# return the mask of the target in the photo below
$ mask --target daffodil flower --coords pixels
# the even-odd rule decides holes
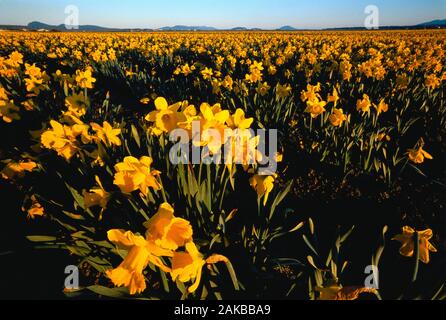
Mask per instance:
[[[320,115],[326,111],[325,107],[327,103],[324,101],[320,101],[316,99],[317,100],[308,100],[307,103],[307,107],[305,111],[305,112],[310,114],[313,119],[318,117]]]
[[[172,267],[171,276],[173,281],[179,280],[180,282],[185,283],[192,281],[194,282],[193,285],[188,288],[188,292],[192,293],[196,291],[200,283],[202,275],[202,269],[206,262],[203,258],[203,256],[198,250],[196,246],[193,242],[188,242],[185,247],[187,252],[175,252],[172,259]]]
[[[114,184],[118,186],[123,193],[130,193],[139,189],[144,195],[147,195],[149,186],[155,190],[161,190],[161,185],[157,178],[159,176],[160,172],[156,170],[152,170],[151,166],[153,162],[152,158],[144,156],[139,159],[132,157],[126,157],[123,162],[116,164],[115,167],[116,173],[114,177]]]
[[[10,160],[9,160],[4,168],[0,171],[0,175],[3,179],[7,180],[16,178],[17,177],[21,178],[25,176],[25,172],[32,172],[37,166],[36,162],[30,161],[23,161],[17,162]]]
[[[220,152],[222,145],[224,145],[229,137],[224,133],[227,128],[226,123],[230,116],[229,111],[225,110],[221,111],[221,106],[217,104],[211,107],[208,103],[204,103],[200,106],[201,116],[201,132],[200,137],[194,137],[193,142],[195,146],[207,146],[209,150],[212,154],[216,154]]]
[[[333,91],[331,95],[328,95],[327,102],[332,102],[334,103],[334,107],[336,107],[338,103],[339,99],[339,95],[337,90],[335,89],[337,88],[333,88]]]
[[[329,120],[332,125],[336,127],[338,127],[342,126],[343,122],[347,120],[347,116],[344,114],[342,109],[333,108],[333,113],[329,116]]]
[[[56,151],[60,156],[64,157],[67,161],[71,159],[78,150],[79,149],[77,140],[76,139],[77,135],[83,133],[78,131],[73,131],[73,128],[63,125],[56,121],[52,120],[50,122],[52,129],[48,130],[42,134],[41,138],[41,142],[44,147],[48,149],[52,149]]]
[[[107,146],[111,146],[115,145],[117,146],[121,146],[121,141],[119,137],[121,133],[121,129],[117,128],[113,128],[106,120],[104,123],[103,121],[103,127],[95,123],[91,123],[91,128],[95,131],[96,135],[97,136],[93,137],[96,141],[97,142],[102,142]]]
[[[381,113],[386,113],[388,110],[388,105],[386,104],[384,99],[382,99],[378,105],[374,105],[375,108],[377,112],[378,117]]]
[[[433,159],[432,155],[427,152],[423,149],[424,147],[424,143],[423,139],[419,139],[421,140],[417,143],[417,146],[413,149],[409,149],[407,153],[410,161],[416,164],[422,164],[426,158],[427,159],[431,160]]]
[[[419,242],[419,258],[423,263],[428,264],[430,260],[429,252],[437,252],[437,250],[429,241],[433,236],[433,232],[430,228],[423,231],[416,231],[412,228],[408,226],[404,226],[402,230],[402,234],[396,235],[392,240],[399,241],[402,245],[400,249],[400,254],[406,257],[413,257],[415,248],[414,239],[415,232],[418,232]]]
[[[239,129],[243,130],[248,129],[250,128],[254,120],[253,118],[246,118],[245,116],[245,112],[241,109],[237,109],[233,115],[228,118],[227,122],[228,126],[232,129]]]
[[[146,238],[153,242],[158,246],[165,249],[173,250],[177,250],[178,248],[183,246],[192,239],[193,232],[189,221],[174,216],[174,210],[171,205],[167,203],[163,203],[159,208],[158,212],[147,222],[143,225],[147,228]]]
[[[357,110],[362,112],[363,114],[366,113],[370,113],[370,107],[372,106],[369,96],[366,94],[364,94],[362,100],[358,100],[357,103]]]
[[[342,287],[337,284],[333,284],[333,285],[325,287],[316,287],[315,291],[319,292],[318,300],[357,300],[360,294],[366,293],[370,293],[377,294],[377,290],[375,288],[357,287],[354,286],[350,287]]]
[[[95,176],[95,180],[97,184],[97,187],[92,188],[88,192],[84,190],[83,193],[85,210],[86,209],[96,206],[100,206],[102,208],[100,218],[102,218],[102,214],[103,212],[106,208],[109,200],[111,196],[111,194],[105,190],[98,176]]]
[[[254,175],[250,180],[250,184],[253,189],[257,192],[259,198],[265,197],[264,198],[263,204],[266,205],[269,195],[273,189],[274,187],[274,182],[277,175],[265,176],[267,175],[261,176],[263,175]]]
[[[145,119],[147,121],[155,124],[155,127],[151,129],[153,133],[158,136],[164,133],[169,133],[173,130],[177,128],[179,122],[184,122],[186,119],[184,115],[177,111],[181,108],[181,103],[177,103],[173,105],[169,106],[166,99],[162,97],[158,97],[155,101],[156,110],[148,114]]]
[[[88,68],[84,71],[78,70],[76,71],[75,80],[79,86],[80,88],[91,89],[93,88],[93,84],[97,81],[96,80],[92,75],[92,72],[90,68]]]
[[[146,283],[143,272],[150,262],[165,272],[169,272],[170,270],[163,262],[160,257],[167,257],[172,256],[172,251],[162,249],[140,236],[136,235],[129,231],[117,230],[110,230],[108,233],[108,239],[115,244],[121,249],[129,251],[128,252],[122,263],[117,268],[107,271],[106,273],[115,286],[123,286],[128,287],[131,295],[143,292],[146,288]]]

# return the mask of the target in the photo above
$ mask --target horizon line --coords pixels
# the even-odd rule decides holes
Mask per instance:
[[[216,31],[220,30],[224,31],[238,28],[242,28],[250,30],[255,29],[263,30],[268,31],[275,31],[282,28],[288,27],[292,28],[296,30],[315,30],[338,29],[353,29],[362,28],[366,29],[366,27],[357,25],[353,26],[342,26],[320,27],[297,27],[290,25],[283,25],[276,27],[271,28],[259,27],[249,27],[240,25],[236,26],[228,27],[216,27],[209,25],[192,25],[182,24],[168,25],[160,27],[114,27],[106,26],[98,24],[79,24],[78,27],[85,26],[91,26],[98,27],[106,29],[127,30],[135,30],[139,29],[144,30],[150,29],[151,30],[159,30],[164,28],[185,27],[207,28],[211,28],[216,30]],[[437,18],[429,21],[419,22],[414,24],[408,25],[386,25],[380,26],[380,28],[397,27],[397,28],[406,27],[412,27],[421,26],[428,23],[436,21],[442,21],[446,19]],[[6,26],[27,27],[33,23],[41,23],[50,26],[58,27],[63,26],[68,26],[64,23],[56,24],[52,24],[44,22],[38,20],[34,20],[24,25],[20,24],[0,24],[0,26]]]

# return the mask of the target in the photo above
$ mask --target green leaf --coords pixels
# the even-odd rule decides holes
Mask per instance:
[[[132,123],[131,128],[132,137],[134,138],[134,139],[138,147],[141,148],[141,143],[139,134],[137,129]]]
[[[307,260],[311,266],[317,270],[319,270],[319,269],[316,265],[312,256],[307,256]]]
[[[313,236],[315,232],[314,229],[314,223],[312,219],[310,217],[308,221],[309,223],[310,232]]]
[[[87,262],[99,272],[102,273],[106,273],[104,272],[112,268],[112,265],[106,260],[102,258],[98,257],[88,257],[84,260]]]
[[[355,228],[355,226],[353,226],[349,231],[340,238],[340,244],[341,244],[347,240],[347,239],[351,234]]]
[[[39,236],[35,235],[37,236],[28,236],[26,237],[29,241],[34,242],[53,242],[57,240],[57,238],[56,237],[48,236]]]
[[[304,222],[300,222],[299,224],[294,227],[294,228],[289,231],[289,233],[293,233],[293,232],[297,231],[303,227],[305,223]]]
[[[317,256],[319,256],[318,252],[316,250],[308,239],[305,235],[302,235],[303,239],[312,252]]]
[[[65,211],[62,212],[70,218],[74,220],[77,220],[82,221],[86,219],[82,216],[82,215],[71,213],[67,211],[63,210]]]
[[[66,186],[72,195],[75,202],[76,203],[83,209],[85,209],[84,203],[84,199],[82,195],[76,190],[73,188],[67,183],[65,183]]]
[[[231,278],[234,287],[236,291],[239,291],[239,286],[236,274],[234,269],[230,261],[228,261],[225,263]]]
[[[290,191],[293,181],[290,181],[283,190],[280,191],[275,198],[271,207],[269,215],[269,219],[272,219],[273,215],[274,215],[276,208],[282,202],[286,196]]]
[[[125,298],[128,294],[128,289],[126,288],[110,288],[98,285],[95,285],[87,287],[87,289],[99,295],[111,298],[116,298],[120,299]]]

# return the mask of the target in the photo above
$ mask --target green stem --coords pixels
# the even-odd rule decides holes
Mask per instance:
[[[257,201],[258,217],[262,216],[261,215],[261,199],[258,195]]]
[[[415,260],[413,274],[412,278],[412,282],[416,282],[418,274],[419,266],[419,235],[417,231],[416,231],[414,235],[414,256]]]
[[[201,187],[201,183],[202,171],[203,162],[200,162],[199,169],[198,179],[198,183],[199,187]]]
[[[207,173],[207,187],[209,195],[208,199],[211,199],[212,197],[212,183],[211,178],[212,180],[211,171],[211,166],[209,163],[206,167]],[[211,207],[211,203],[209,203],[210,209]]]
[[[161,178],[159,178],[159,181],[161,185],[161,192],[163,199],[163,200],[166,204],[168,202],[167,197],[166,195],[164,186]]]
[[[219,204],[219,205],[218,209],[221,213],[223,205],[223,201],[225,196],[226,191],[229,180],[229,177],[227,177],[223,185],[223,188]]]

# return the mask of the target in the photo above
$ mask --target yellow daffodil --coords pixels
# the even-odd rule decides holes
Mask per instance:
[[[253,165],[263,160],[263,154],[258,150],[258,146],[260,142],[260,136],[253,136],[252,132],[246,129],[242,130],[239,129],[234,131],[231,142],[231,162],[227,164],[229,169],[231,170],[233,164],[238,164],[243,165],[245,170],[247,170],[249,165]]]
[[[264,96],[268,93],[271,88],[266,81],[262,84],[263,83],[259,83],[257,90],[257,92],[260,96]]]
[[[270,65],[268,68],[268,73],[271,75],[275,75],[277,73],[277,69],[274,65]]]
[[[115,167],[116,173],[114,177],[114,184],[118,186],[123,193],[130,193],[139,189],[144,195],[147,195],[149,187],[155,190],[161,190],[161,185],[157,178],[159,176],[160,172],[156,170],[152,170],[151,166],[153,162],[152,158],[144,156],[139,159],[132,157],[126,157],[123,162],[116,164]]]
[[[177,128],[179,122],[184,122],[186,119],[184,115],[178,111],[181,107],[181,103],[177,103],[173,105],[169,106],[166,99],[162,97],[158,97],[155,101],[156,110],[148,114],[145,119],[149,122],[155,123],[155,127],[151,129],[153,133],[158,136],[164,133],[169,133],[173,130]]]
[[[245,118],[245,112],[241,109],[237,109],[234,114],[229,117],[227,121],[228,126],[232,129],[238,129],[242,130],[249,129],[251,126],[254,120],[253,118]]]
[[[86,209],[91,208],[89,207],[99,206],[103,209],[105,209],[110,198],[111,194],[105,190],[98,176],[95,176],[95,180],[98,186],[93,188],[88,191],[88,192],[84,190],[83,193],[84,200],[84,204]]]
[[[307,90],[306,91],[302,91],[301,96],[302,103],[303,102],[309,102],[307,101],[313,102],[321,100],[319,93],[321,89],[321,87],[320,83],[318,83],[315,85],[308,84],[307,86]]]
[[[0,101],[4,101],[9,99],[8,98],[7,92],[0,84]]]
[[[20,120],[19,110],[21,109],[15,105],[13,100],[9,101],[4,101],[0,100],[0,116],[5,123],[10,123],[14,121],[12,120]]]
[[[206,262],[203,258],[203,256],[198,250],[196,246],[193,242],[190,242],[185,245],[186,252],[174,252],[172,260],[172,267],[171,276],[173,281],[179,281],[185,283],[192,281],[195,283],[187,289],[190,294],[197,290],[201,280],[202,273],[202,269]]]
[[[245,78],[248,82],[253,83],[260,82],[262,79],[262,71],[264,70],[263,65],[262,63],[259,63],[255,61],[250,66],[250,74],[247,74]]]
[[[0,171],[0,175],[3,179],[7,180],[17,178],[15,177],[22,178],[23,178],[26,172],[32,172],[37,166],[36,162],[30,161],[26,161],[28,162],[23,161],[17,162],[10,160],[9,160],[4,168]]]
[[[176,252],[173,254],[171,276],[174,281],[179,281],[183,283],[194,282],[188,289],[188,293],[193,293],[198,289],[202,276],[202,272],[203,266],[220,263],[220,262],[229,263],[229,259],[224,256],[216,254],[212,255],[205,260],[193,242],[188,242],[185,246],[186,252]]]
[[[132,295],[143,292],[146,288],[146,281],[143,272],[150,262],[165,272],[169,272],[170,270],[163,262],[160,257],[167,257],[172,256],[171,251],[162,249],[140,236],[136,235],[129,231],[126,232],[122,230],[110,230],[108,233],[108,240],[117,245],[120,249],[128,251],[127,255],[119,266],[115,269],[106,271],[106,273],[115,286],[123,286],[127,287]]]
[[[76,139],[76,135],[73,131],[71,127],[64,126],[56,121],[51,120],[50,124],[52,129],[48,130],[42,134],[41,139],[41,143],[45,148],[55,150],[60,156],[64,157],[67,161],[71,159],[78,150],[78,143]]]
[[[29,78],[25,78],[25,80],[26,88],[28,92],[32,92],[33,94],[38,95],[42,89],[43,90],[48,89],[48,87],[45,83],[49,78],[40,68],[35,66],[35,64],[31,65],[27,64],[25,64],[25,74],[29,76]]]
[[[157,213],[147,222],[143,225],[147,228],[146,239],[153,242],[158,246],[165,249],[176,250],[180,247],[183,247],[187,242],[191,241],[193,232],[189,221],[174,216],[174,210],[171,205],[167,203],[163,203],[159,208]]]
[[[334,103],[334,107],[336,107],[338,103],[339,99],[339,95],[337,90],[335,89],[337,88],[333,88],[333,93],[330,95],[328,95],[327,102],[332,102]]]
[[[427,159],[431,160],[433,159],[432,155],[431,155],[423,149],[424,147],[424,143],[423,139],[420,139],[420,140],[417,144],[414,149],[409,149],[407,154],[410,161],[416,164],[422,164],[426,158]]]
[[[25,74],[29,76],[31,78],[41,78],[42,71],[41,68],[37,67],[35,64],[35,63],[31,65],[26,63],[25,66]]]
[[[186,63],[185,65],[181,67],[181,72],[184,76],[188,76],[189,75],[195,70],[195,66],[194,65],[190,66]]]
[[[226,76],[225,77],[221,83],[221,85],[225,88],[229,90],[232,90],[233,88],[234,82],[231,76],[228,75]]]
[[[194,139],[194,144],[197,146],[207,146],[211,153],[216,154],[220,152],[222,145],[224,145],[229,137],[226,136],[225,131],[227,128],[226,123],[230,116],[229,112],[226,110],[222,111],[221,106],[217,104],[211,107],[208,103],[203,103],[200,107],[201,115],[201,135],[198,140]]]
[[[12,67],[18,67],[19,65],[23,64],[23,56],[20,52],[16,51],[13,51],[9,56],[9,62]]]
[[[408,226],[404,226],[402,230],[402,234],[396,235],[392,240],[399,241],[402,245],[400,249],[400,254],[406,257],[413,257],[414,253],[415,244],[414,243],[415,237],[415,232],[418,232],[419,242],[419,258],[423,263],[428,264],[430,260],[429,252],[437,252],[436,248],[428,241],[433,237],[433,232],[430,228],[423,231],[416,231],[412,228]]]
[[[289,96],[291,92],[292,89],[290,85],[286,84],[284,85],[278,84],[276,89],[276,93],[279,98],[283,99]]]
[[[77,70],[76,73],[75,80],[79,87],[81,88],[92,89],[93,85],[96,81],[96,80],[92,75],[92,70],[88,67],[85,71]]]
[[[335,284],[330,286],[324,287],[316,287],[316,291],[318,291],[319,295],[318,300],[357,300],[360,294],[366,293],[370,293],[377,294],[377,290],[375,288],[357,287],[346,287],[342,288],[341,286]]]
[[[386,113],[388,110],[388,106],[385,102],[383,98],[378,105],[373,104],[375,105],[374,106],[377,112],[377,115],[380,115],[382,113]]]
[[[259,198],[265,197],[264,198],[263,204],[266,205],[269,195],[273,189],[274,187],[274,183],[277,176],[275,175],[265,176],[267,175],[254,175],[250,180],[250,184],[253,189],[257,192]]]
[[[204,68],[201,72],[202,75],[204,80],[209,80],[211,79],[213,75],[213,71],[212,68],[206,68],[208,67]]]
[[[141,104],[148,105],[150,102],[151,101],[149,97],[143,97],[145,98],[141,98],[140,101]]]
[[[336,127],[338,127],[342,126],[343,122],[347,120],[347,116],[344,114],[342,109],[333,108],[333,113],[329,116],[329,120],[332,125]]]
[[[65,100],[65,104],[68,109],[68,111],[78,118],[82,117],[86,114],[89,103],[88,98],[85,97],[84,93],[79,93],[81,94],[74,94],[70,96],[68,96]]]
[[[38,201],[35,195],[32,195],[30,198],[31,202],[31,206],[27,209],[26,209],[22,207],[22,210],[27,212],[27,217],[30,219],[35,219],[36,217],[40,217],[45,215],[45,211],[43,207]]]
[[[431,74],[426,77],[425,82],[426,87],[427,87],[432,90],[435,89],[440,86],[441,81],[440,80],[437,76],[436,74]]]
[[[305,113],[309,113],[310,114],[312,118],[316,118],[320,115],[326,111],[325,107],[327,103],[324,101],[320,101],[316,99],[317,100],[308,100],[307,103],[307,107],[305,111]]]
[[[106,120],[103,124],[103,127],[95,123],[91,123],[91,127],[95,132],[96,135],[92,138],[97,142],[102,142],[107,146],[111,146],[115,145],[117,146],[121,146],[121,141],[119,137],[121,133],[121,129],[117,128],[113,128]]]
[[[325,287],[317,287],[316,286],[315,291],[319,292],[319,295],[318,300],[336,300],[336,297],[338,293],[342,288],[342,287],[336,284],[335,284]]]
[[[194,105],[189,105],[187,101],[186,101],[182,103],[182,105],[181,112],[184,119],[186,119],[182,122],[178,122],[178,127],[187,131],[188,131],[190,137],[191,137],[192,131],[192,127],[194,122],[200,122],[201,118],[198,114],[198,113]]]
[[[366,94],[364,94],[362,100],[358,100],[357,103],[357,110],[362,112],[363,114],[366,113],[370,113],[370,107],[372,106],[370,100],[369,96]]]

